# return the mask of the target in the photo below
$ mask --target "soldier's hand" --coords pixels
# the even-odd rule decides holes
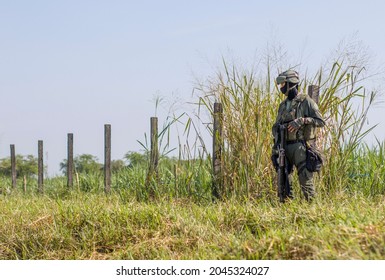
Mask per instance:
[[[299,129],[304,125],[304,118],[298,118],[292,121],[288,124],[288,131],[292,133],[292,132],[296,132]]]

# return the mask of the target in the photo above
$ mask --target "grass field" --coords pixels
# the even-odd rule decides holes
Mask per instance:
[[[0,259],[385,259],[385,197],[368,198],[362,195],[340,194],[332,198],[319,198],[311,204],[298,200],[282,205],[275,201],[249,200],[231,200],[224,202],[196,204],[188,200],[166,200],[147,203],[127,200],[118,195],[91,194],[72,192],[64,199],[55,199],[48,196],[39,197],[16,194],[0,199]]]

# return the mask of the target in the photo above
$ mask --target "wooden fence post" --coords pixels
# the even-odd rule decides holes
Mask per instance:
[[[216,198],[220,198],[220,193],[219,189],[223,187],[222,164],[221,159],[222,161],[222,120],[223,108],[221,103],[214,103],[214,109],[213,132],[213,155],[212,159],[213,163],[213,172],[212,191],[212,195]]]
[[[158,171],[159,154],[158,147],[158,118],[156,117],[152,117],[151,120],[151,163],[152,169],[155,173],[157,177]]]
[[[16,176],[17,178],[16,169],[16,162],[15,149],[15,145],[11,144],[10,146],[11,162],[11,166],[12,188],[16,189]]]
[[[67,136],[67,187],[72,188],[73,186],[73,169],[74,171],[73,164],[73,135],[72,133],[68,133]]]
[[[158,183],[158,164],[159,160],[158,141],[158,118],[156,117],[151,117],[150,122],[150,128],[151,132],[150,139],[151,144],[149,169],[146,180],[146,185],[148,189],[149,187],[149,193],[150,197],[154,197],[155,193],[155,189],[153,188],[156,187],[152,185],[153,180],[155,179],[156,183]]]
[[[105,124],[104,128],[105,134],[105,142],[104,163],[104,181],[105,193],[110,193],[111,187],[111,125],[109,124]]]
[[[27,179],[25,174],[23,177],[23,190],[25,194],[27,191]]]
[[[38,191],[39,193],[43,193],[44,191],[44,173],[43,154],[43,142],[42,140],[38,140]]]
[[[316,85],[309,85],[308,88],[308,95],[314,100],[317,105],[319,104],[319,99],[320,87]]]

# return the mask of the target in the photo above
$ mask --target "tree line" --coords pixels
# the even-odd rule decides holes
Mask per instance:
[[[136,166],[147,166],[149,157],[147,152],[142,153],[130,151],[125,154],[123,159],[113,160],[111,162],[111,166],[112,172],[117,172],[125,168],[132,168]],[[76,173],[96,173],[103,170],[103,164],[100,163],[98,157],[90,154],[82,154],[74,157],[74,168]],[[33,177],[37,176],[38,168],[38,158],[32,155],[18,155],[16,157],[16,172],[18,178],[27,177]],[[11,157],[0,159],[0,176],[11,176]],[[60,164],[60,170],[63,175],[67,176],[67,159],[64,159]]]

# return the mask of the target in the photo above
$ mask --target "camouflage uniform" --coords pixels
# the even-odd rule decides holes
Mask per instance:
[[[315,189],[313,183],[313,173],[307,170],[306,165],[306,143],[309,145],[313,145],[316,137],[316,127],[321,127],[325,125],[325,123],[321,115],[317,104],[306,94],[300,94],[298,93],[294,99],[290,100],[287,97],[279,106],[277,118],[272,130],[275,141],[275,144],[273,148],[273,155],[278,154],[276,147],[279,135],[279,124],[287,124],[296,123],[298,129],[295,131],[290,131],[286,128],[286,156],[288,164],[287,168],[289,175],[289,182],[290,188],[289,197],[293,197],[291,189],[293,167],[295,166],[298,172],[299,182],[306,199],[309,200],[313,198],[315,194]]]

